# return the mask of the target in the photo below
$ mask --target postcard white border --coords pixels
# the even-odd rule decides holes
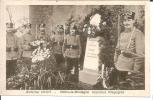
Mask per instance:
[[[150,65],[149,59],[150,59],[149,55],[150,53],[149,49],[150,25],[150,21],[149,14],[150,16],[149,9],[149,2],[147,1],[57,1],[59,2],[53,1],[39,1],[35,0],[29,1],[25,0],[19,1],[3,1],[5,0],[1,1],[1,10],[0,31],[1,35],[0,40],[0,47],[1,45],[0,54],[0,71],[1,69],[0,76],[0,94],[3,95],[43,95],[62,96],[149,96],[150,94],[150,70],[149,63]],[[5,53],[6,47],[6,43],[5,24],[4,20],[5,16],[5,6],[7,5],[145,5],[145,59],[146,57],[145,62],[145,90],[7,90],[5,89],[6,85],[6,75],[5,69],[6,63],[5,65],[6,59],[6,51]],[[68,92],[66,93],[60,93],[62,92]],[[79,93],[80,91],[82,93]],[[76,93],[77,91],[78,93]]]

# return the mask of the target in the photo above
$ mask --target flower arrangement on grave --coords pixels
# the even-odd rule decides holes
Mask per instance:
[[[54,56],[53,51],[54,50],[50,49],[49,45],[50,44],[45,41],[38,41],[36,42],[35,42],[38,47],[32,52],[32,57],[31,55],[32,60],[32,64],[31,69],[30,71],[32,75],[37,77],[37,78],[34,79],[34,88],[43,89],[51,89],[53,85],[52,86],[53,82],[52,84],[53,79],[55,82],[55,78],[54,71],[56,67],[55,68],[56,64],[56,61]],[[34,74],[35,72],[35,75]]]
[[[32,59],[32,63],[35,63],[43,61],[49,58],[50,56],[50,50],[46,48],[37,47],[39,48],[35,49],[32,53],[32,57],[31,55]]]

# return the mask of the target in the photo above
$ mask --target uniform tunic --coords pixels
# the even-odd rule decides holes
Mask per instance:
[[[29,44],[30,44],[30,42],[34,41],[34,38],[32,34],[29,34],[27,33],[23,35],[22,40],[22,50],[23,52],[22,57],[25,57],[30,58],[32,53],[32,50]]]
[[[127,48],[127,46],[129,43],[131,35],[132,32],[127,32],[129,33],[125,32],[121,33],[119,40],[118,44],[117,42],[117,47],[115,47],[122,51],[126,51],[125,50],[128,52],[130,52],[137,55],[140,55],[135,58],[133,58],[132,63],[134,63],[132,67],[131,65],[131,68],[126,68],[123,66],[116,66],[118,70],[125,71],[129,71],[133,70],[137,71],[141,69],[144,65],[144,60],[145,46],[144,35],[140,30],[136,29],[134,29],[133,34],[131,40],[131,42],[128,49]],[[116,51],[114,58],[114,62],[117,63],[119,55],[120,57],[121,55],[122,54],[117,54],[117,53]]]
[[[16,60],[18,57],[18,52],[19,54],[18,50],[19,52],[19,47],[18,43],[17,39],[18,40],[16,36],[12,35],[8,35],[7,33],[6,40],[6,60]]]
[[[45,33],[46,34],[42,34],[40,33],[37,37],[38,40],[43,40],[48,42],[49,40],[49,36]]]
[[[54,53],[57,54],[62,54],[62,48],[64,40],[64,34],[56,34],[51,37],[52,39],[51,40],[53,41],[53,45]]]
[[[64,59],[62,51],[64,40],[64,32],[57,32],[57,33],[52,35],[51,38],[51,40],[53,44],[53,50],[56,60],[57,64],[61,64],[64,60]]]
[[[81,49],[80,36],[78,35],[73,35],[75,36],[69,35],[68,34],[65,38],[65,41],[64,42],[67,47],[67,45],[70,46],[76,46],[76,49],[74,49],[70,47],[68,49],[66,46],[65,55],[66,57],[73,58],[78,58],[81,54]]]

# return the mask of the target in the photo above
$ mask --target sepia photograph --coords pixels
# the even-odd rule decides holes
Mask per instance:
[[[3,21],[5,25],[4,35],[6,36],[5,55],[6,59],[5,60],[6,66],[2,66],[5,71],[5,84],[3,88],[6,91],[26,91],[25,93],[32,91],[53,90],[57,91],[59,90],[65,92],[71,90],[80,90],[97,91],[102,90],[123,91],[132,90],[139,91],[145,91],[148,87],[148,77],[146,80],[146,75],[149,77],[148,69],[149,67],[146,61],[146,41],[146,21],[146,5],[120,5],[122,4],[114,5],[93,4],[87,5],[63,5],[45,5],[47,4],[32,5],[28,4],[22,5],[15,4],[11,5],[9,4],[4,7],[5,17]]]

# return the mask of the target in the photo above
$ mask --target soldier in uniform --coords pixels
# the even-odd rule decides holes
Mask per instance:
[[[74,25],[70,27],[70,34],[66,35],[64,41],[64,46],[63,44],[64,49],[63,47],[63,52],[67,66],[67,75],[70,76],[68,75],[74,74],[75,78],[74,78],[75,80],[74,81],[78,82],[79,74],[78,62],[80,58],[81,54],[81,48],[80,37],[81,36],[77,35],[76,31],[77,29],[75,25]]]
[[[57,25],[57,32],[56,30],[55,34],[52,35],[51,39],[53,43],[53,50],[55,55],[56,61],[59,67],[59,63],[60,65],[64,60],[62,52],[62,50],[64,39],[64,29],[62,25]]]
[[[116,68],[118,71],[118,76],[120,84],[125,82],[127,78],[128,72],[140,72],[140,71],[144,66],[144,54],[145,50],[144,39],[144,35],[140,30],[136,29],[134,25],[135,21],[135,13],[130,11],[126,11],[123,15],[123,20],[124,30],[120,35],[119,40],[116,47],[114,59],[115,64]]]
[[[16,36],[14,35],[15,31],[13,27],[13,23],[6,23],[6,34],[7,32],[6,39],[6,77],[9,78],[10,76],[15,74],[15,69],[17,65],[17,60],[19,56],[19,47],[18,43],[17,39],[18,40]]]
[[[68,21],[65,25],[65,34],[69,34],[70,28],[70,23]]]
[[[39,27],[39,33],[37,37],[38,40],[43,40],[48,42],[50,40],[48,35],[45,30],[46,24],[40,24]]]
[[[26,27],[24,32],[25,32],[23,36],[22,37],[22,44],[21,42],[22,54],[23,62],[27,65],[28,69],[30,69],[31,63],[31,59],[32,49],[30,45],[31,42],[34,41],[34,37],[31,32],[31,24],[30,23],[26,24],[25,28]]]

